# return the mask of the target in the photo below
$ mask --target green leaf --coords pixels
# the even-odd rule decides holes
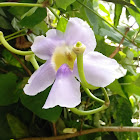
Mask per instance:
[[[22,19],[27,16],[31,16],[37,9],[39,7],[34,7],[32,8],[24,14],[21,16],[21,20]]]
[[[118,126],[131,126],[133,125],[131,121],[133,113],[131,105],[129,101],[130,100],[125,99],[121,97],[118,97],[117,99],[116,106],[113,111],[114,111],[113,115],[114,123],[113,125]],[[114,132],[118,139],[119,140],[125,140],[130,139],[128,140],[132,139],[131,140],[133,139],[130,137],[134,137],[132,135],[132,133],[128,132],[124,132],[120,133]]]
[[[47,15],[47,12],[45,8],[36,8],[38,9],[34,9],[33,8],[34,12],[33,11],[27,14],[29,16],[25,16],[20,22],[21,26],[27,27],[28,28],[32,28],[36,25],[40,23],[40,22],[44,20],[44,19]]]
[[[135,18],[136,21],[139,25],[140,27],[140,11],[139,13],[135,11],[135,10],[131,8],[127,8],[127,9],[131,15]]]
[[[119,21],[122,11],[123,6],[119,4],[115,4],[115,11],[114,22],[114,26],[117,27],[119,23]]]
[[[59,118],[62,110],[61,107],[57,106],[53,108],[49,109],[44,109],[42,108],[45,103],[46,100],[49,92],[50,90],[50,88],[47,88],[46,90],[40,93],[35,96],[30,96],[23,94],[21,96],[21,101],[23,105],[33,112],[38,116],[43,119],[54,122],[55,121]]]
[[[10,140],[10,138],[13,138],[13,135],[9,127],[7,120],[7,116],[6,116],[8,112],[12,112],[10,111],[14,110],[13,106],[2,106],[4,107],[0,106],[0,126],[1,124],[0,131],[0,140]]]
[[[39,35],[45,35],[48,30],[48,27],[46,23],[44,22],[46,21],[43,21],[33,27],[31,30],[36,34]]]
[[[116,108],[116,110],[114,110],[114,114],[113,117],[115,120],[115,125],[120,126],[120,125],[127,126],[132,126],[132,122],[131,122],[133,111],[132,113],[132,108],[130,102],[126,99],[125,99],[122,97],[118,97],[117,102],[118,102]]]
[[[140,0],[133,0],[138,7],[140,8]]]
[[[21,18],[21,16],[31,9],[31,7],[24,7],[20,6],[22,7],[15,6],[11,6],[10,9],[7,10],[16,17]],[[19,3],[33,3],[36,1],[32,0],[19,0]]]
[[[62,9],[66,10],[67,7],[71,4],[77,0],[56,0],[56,4],[58,8],[62,8]]]
[[[11,25],[4,17],[0,16],[0,27],[4,29],[11,29]]]
[[[17,138],[23,138],[29,136],[27,128],[19,119],[14,116],[10,114],[7,114],[7,117],[8,123],[12,132],[16,139]]]
[[[114,30],[114,29],[107,26],[105,28],[103,27],[100,28],[100,30],[99,34],[102,36],[106,36],[107,35],[109,39],[115,42],[120,43],[120,42],[123,37],[123,36]],[[127,46],[131,48],[137,48],[125,38],[123,44],[125,46]],[[121,26],[122,27],[118,28],[119,31],[123,33],[125,33],[126,30],[127,29]]]
[[[6,73],[8,74],[0,74],[0,104],[1,106],[6,105],[7,105],[17,102],[19,98],[19,96],[15,91],[17,83],[16,82],[17,78],[15,74],[11,73]]]
[[[106,87],[109,88],[112,92],[114,94],[118,94],[123,97],[126,98],[125,94],[124,93],[120,84],[119,84],[118,80],[116,80],[108,86]]]
[[[136,85],[135,86],[135,82],[139,75],[135,76],[136,75],[132,76],[128,75],[124,77],[124,82],[126,83],[130,83],[130,85],[125,85],[123,86],[126,93],[127,92],[129,95],[130,96],[133,94],[139,95],[140,97],[140,87]]]
[[[108,15],[110,16],[110,14],[108,10],[106,9],[104,5],[100,4],[99,3],[99,8]]]
[[[4,16],[2,17],[7,17],[3,9],[0,7],[0,15]]]
[[[93,29],[95,33],[95,34],[99,34],[99,29],[102,24],[103,26],[103,21],[97,16],[94,14],[89,10],[85,8],[85,11],[89,21],[91,25],[92,27],[93,25]],[[88,0],[87,5],[88,7],[94,10],[94,7],[96,9],[98,5],[97,1],[96,0],[93,5],[93,2],[89,1]]]
[[[133,66],[134,61],[133,60],[134,55],[132,51],[131,52],[130,48],[126,47],[123,51],[123,53],[127,56],[123,57],[122,58],[121,63],[125,69],[126,69],[131,73],[134,75],[136,75],[135,68],[135,66]]]
[[[19,62],[9,51],[5,49],[2,53],[2,57],[3,56],[5,61],[7,64],[15,66],[21,68],[21,64]]]
[[[62,31],[60,32],[65,32],[65,31],[67,24],[68,20],[63,17],[61,17],[58,22],[57,25],[56,29]]]
[[[105,41],[104,37],[97,35],[96,36],[97,45],[95,51],[101,52],[103,54],[108,57],[113,53],[116,48],[116,47],[108,45],[108,44],[103,41]],[[114,58],[118,61],[122,60],[121,59],[121,56],[118,54],[120,53],[116,54],[116,56]]]
[[[14,6],[16,7],[10,7],[9,12],[16,17],[20,17],[19,18],[29,10],[32,8],[28,7],[19,7],[21,8]],[[17,13],[17,11],[18,11],[18,12]]]
[[[139,75],[135,82],[134,83],[136,86],[140,87],[140,73]]]

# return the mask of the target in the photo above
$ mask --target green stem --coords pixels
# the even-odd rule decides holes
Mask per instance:
[[[17,38],[21,36],[27,35],[26,32],[25,34],[21,34],[14,36],[11,37],[5,40],[7,41]]]
[[[109,96],[108,98],[107,92],[104,87],[103,89],[102,87],[102,91],[104,92],[105,101],[104,104],[100,107],[96,109],[86,111],[80,110],[76,108],[70,108],[70,110],[74,113],[78,115],[89,115],[97,113],[103,110],[107,109],[110,103]]]
[[[27,34],[18,34],[20,35],[13,36],[5,40],[8,41],[14,39],[18,37],[26,35]],[[1,41],[0,44],[1,45],[2,45]]]
[[[60,18],[54,10],[50,7],[47,8],[55,15],[55,16],[59,21]]]
[[[83,88],[87,95],[94,100],[103,104],[106,102],[102,100],[93,95],[87,87],[86,89],[83,85]]]
[[[22,32],[26,30],[26,28],[23,29],[18,31],[9,35],[5,36],[5,39],[9,38],[13,36]]]
[[[75,0],[82,5],[84,7],[90,11],[104,21],[113,28],[115,29],[113,30],[115,30],[120,34],[129,40],[129,42],[130,42],[134,45],[138,47],[132,40],[121,32],[115,27],[102,17],[92,9],[87,6],[78,0]]]
[[[107,92],[105,88],[101,88],[104,93],[105,100],[105,104],[109,106],[110,102]]]
[[[120,85],[131,85],[133,83],[120,83]]]
[[[78,115],[89,115],[94,114],[106,109],[107,108],[109,107],[104,104],[102,106],[96,109],[85,111],[79,110],[76,108],[70,108],[70,110],[74,113]]]
[[[36,71],[39,67],[39,66],[35,58],[35,55],[33,54],[31,55],[26,55],[25,58],[26,61],[30,61],[33,66],[35,69]]]
[[[43,4],[29,3],[24,3],[10,2],[1,2],[0,5],[0,7],[11,6],[18,6],[31,7],[44,7],[44,5]]]
[[[77,66],[80,79],[83,86],[90,89],[94,90],[99,88],[100,87],[96,87],[88,83],[86,80],[83,67],[83,53],[79,54],[77,54]]]
[[[9,45],[7,41],[5,39],[2,32],[0,30],[0,41],[4,46],[6,48],[10,51],[15,54],[22,55],[29,55],[34,53],[31,51],[21,51],[16,49]]]

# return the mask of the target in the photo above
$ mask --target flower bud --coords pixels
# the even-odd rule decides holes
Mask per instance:
[[[73,50],[75,53],[76,54],[83,54],[86,48],[86,46],[80,42],[79,41],[74,45]]]

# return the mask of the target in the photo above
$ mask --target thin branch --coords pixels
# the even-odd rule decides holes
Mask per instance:
[[[125,35],[125,36],[123,36],[119,44],[119,45],[109,57],[112,58],[120,51],[120,45],[123,44],[125,37],[126,36],[130,28],[126,28]]]
[[[54,136],[57,136],[56,124],[53,122],[52,124],[53,128]]]
[[[125,126],[127,127],[122,127],[118,126],[120,127],[106,127],[96,128],[80,131],[73,134],[67,134],[59,136],[53,137],[47,137],[33,138],[29,138],[19,139],[22,140],[61,140],[65,139],[79,136],[88,134],[92,133],[101,132],[140,132],[140,127],[131,127]]]
[[[0,7],[11,6],[18,6],[31,7],[44,7],[44,5],[43,4],[31,3],[24,3],[10,2],[1,2],[0,5]]]
[[[9,35],[5,36],[5,39],[9,38],[18,34],[28,29],[25,28],[23,29],[22,29]]]
[[[13,53],[11,53],[17,61],[21,64],[24,69],[28,74],[30,77],[32,75],[31,71],[27,68],[23,62]]]

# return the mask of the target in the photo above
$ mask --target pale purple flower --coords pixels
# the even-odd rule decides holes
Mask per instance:
[[[36,37],[34,42],[31,48],[35,55],[44,60],[48,61],[44,64],[33,74],[24,88],[24,92],[29,95],[35,95],[44,90],[48,87],[53,84],[53,85],[43,108],[48,109],[58,105],[62,107],[73,108],[80,104],[81,100],[80,86],[80,82],[75,79],[75,75],[79,79],[77,68],[76,56],[72,49],[75,44],[79,41],[86,46],[86,50],[85,50],[83,59],[85,76],[87,81],[91,84],[97,87],[104,87],[112,83],[115,79],[120,77],[124,75],[119,70],[119,65],[116,61],[105,56],[98,52],[93,52],[96,46],[96,42],[94,34],[92,30],[87,23],[82,20],[78,18],[70,18],[67,25],[65,33],[62,32],[55,29],[51,29],[46,33],[46,37],[42,36]]]

